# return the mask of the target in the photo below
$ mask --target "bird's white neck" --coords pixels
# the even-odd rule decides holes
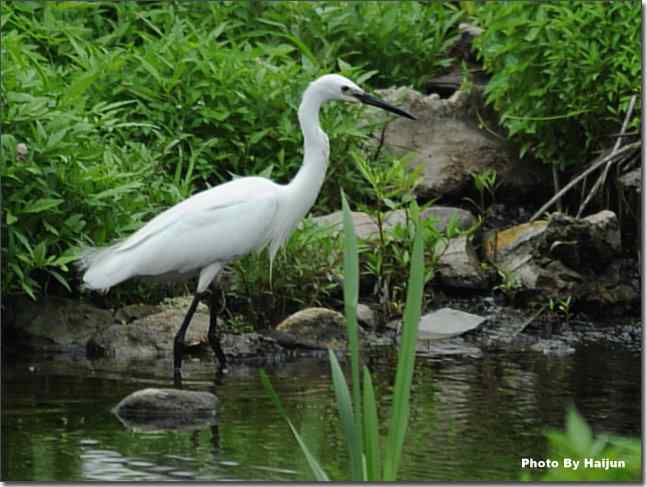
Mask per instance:
[[[295,177],[288,185],[289,190],[299,193],[300,198],[294,200],[300,202],[299,219],[305,216],[316,200],[324,180],[328,163],[329,149],[328,138],[321,128],[319,120],[320,107],[324,100],[318,92],[310,87],[305,92],[298,111],[299,122],[304,136],[304,158],[302,166]]]

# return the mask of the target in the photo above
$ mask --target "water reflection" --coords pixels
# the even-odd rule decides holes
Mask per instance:
[[[147,428],[122,422],[110,412],[116,403],[131,392],[146,387],[168,387],[168,361],[126,364],[122,363],[48,360],[36,363],[35,373],[29,371],[34,361],[13,365],[5,376],[6,392],[3,396],[3,478],[14,480],[289,480],[308,479],[304,460],[288,429],[263,390],[255,367],[237,367],[214,389],[219,399],[218,424],[200,423],[188,429]],[[565,409],[573,402],[596,430],[626,435],[640,435],[640,354],[594,346],[578,348],[573,355],[554,357],[530,353],[484,353],[479,356],[452,355],[419,360],[414,374],[410,431],[405,446],[401,477],[407,480],[513,480],[518,478],[520,456],[542,457],[547,451],[543,433],[549,427],[562,428]],[[322,357],[287,363],[267,371],[291,418],[333,479],[344,479],[347,461],[326,360]],[[379,412],[385,426],[391,411],[390,395],[393,384],[393,358],[382,355],[368,358],[380,399]],[[212,364],[186,362],[184,387],[193,390],[213,390]]]

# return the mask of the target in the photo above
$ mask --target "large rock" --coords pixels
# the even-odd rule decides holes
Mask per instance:
[[[88,339],[99,330],[109,327],[114,321],[111,311],[97,308],[91,305],[72,300],[50,296],[44,298],[37,302],[22,298],[13,304],[15,316],[7,326],[11,327],[13,347],[25,347],[33,350],[55,352],[77,352],[84,351]]]
[[[433,219],[439,232],[445,232],[450,224],[455,224],[457,229],[466,230],[475,224],[476,219],[472,213],[464,209],[445,206],[432,206],[420,212],[420,220]],[[379,228],[376,221],[369,215],[363,212],[352,212],[352,218],[357,238],[365,240],[379,237]],[[332,234],[336,235],[343,232],[343,214],[340,210],[333,213],[311,219],[314,223],[330,230]],[[403,209],[385,212],[383,230],[388,231],[398,225],[405,225],[407,220],[406,211]]]
[[[216,409],[218,401],[216,396],[206,391],[192,391],[176,389],[169,389],[147,388],[133,393],[120,401],[113,411],[126,426],[136,431],[147,431],[173,429],[187,430],[194,429],[201,429],[207,424],[216,424]]]
[[[167,309],[127,324],[115,324],[99,331],[88,340],[87,347],[88,357],[108,357],[120,360],[147,359],[163,356],[169,356],[173,350],[175,335],[181,324],[186,310],[180,307]],[[247,333],[237,334],[223,333],[221,337],[221,346],[227,358],[237,360],[256,359],[285,352],[273,338],[256,333]],[[200,307],[194,315],[185,337],[185,352],[210,355],[212,351],[207,338],[209,323],[209,318],[206,307]]]
[[[432,206],[420,212],[420,220],[433,219],[435,228],[440,232],[446,232],[450,224],[454,224],[456,229],[467,230],[476,223],[476,219],[472,213],[464,209],[446,206]],[[404,225],[406,222],[406,211],[404,209],[387,212],[385,216],[385,227],[390,228],[399,225]]]
[[[502,231],[492,232],[486,236],[484,247],[485,255],[512,279],[521,290],[528,291],[543,298],[565,298],[571,295],[577,302],[604,305],[635,302],[640,296],[639,282],[622,273],[627,264],[621,254],[620,235],[617,218],[613,212],[606,210],[584,218],[578,219],[557,213],[553,214],[548,221],[519,225]]]
[[[295,313],[287,318],[277,326],[272,336],[283,346],[290,348],[325,349],[346,349],[347,335],[344,315],[336,311],[324,308],[308,308]],[[363,331],[359,327],[360,337]]]
[[[489,281],[488,277],[483,270],[472,244],[471,238],[465,235],[460,237],[449,239],[445,248],[439,258],[437,267],[435,270],[438,281],[445,286],[457,288],[476,289],[485,289],[488,285]]]
[[[355,232],[357,239],[366,239],[378,234],[379,230],[378,226],[371,216],[363,212],[352,212],[352,218]],[[330,214],[313,218],[312,221],[319,226],[329,229],[332,234],[336,235],[343,232],[343,211],[337,211]]]
[[[186,309],[167,309],[161,312],[153,314],[127,324],[114,324],[96,332],[87,342],[87,351],[90,356],[105,356],[120,359],[129,359],[136,358],[147,359],[172,353],[174,338],[184,318]],[[197,347],[203,350],[210,350],[207,337],[209,322],[209,316],[200,310],[195,313],[185,338],[185,347]]]
[[[449,99],[442,99],[436,94],[426,96],[410,88],[400,87],[380,91],[382,97],[414,114],[418,120],[391,117],[386,114],[367,111],[367,118],[378,125],[375,138],[377,143],[398,155],[413,154],[411,167],[423,166],[423,180],[416,189],[417,196],[426,199],[444,196],[459,196],[473,187],[472,172],[479,172],[485,169],[494,169],[497,173],[497,179],[509,194],[522,194],[546,182],[546,171],[540,166],[517,158],[516,151],[489,131],[481,128],[478,114],[484,111],[481,90],[475,88],[471,93],[456,91]],[[385,125],[380,127],[380,121],[386,121]]]

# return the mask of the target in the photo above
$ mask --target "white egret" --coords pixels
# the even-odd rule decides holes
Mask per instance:
[[[304,139],[304,160],[301,168],[290,183],[282,185],[262,177],[245,177],[236,179],[196,194],[159,214],[128,238],[103,248],[87,248],[78,262],[84,271],[83,282],[86,288],[104,291],[130,278],[141,276],[160,276],[187,277],[200,274],[194,298],[174,339],[174,363],[176,379],[181,376],[184,338],[192,317],[201,298],[226,263],[268,245],[271,260],[293,230],[314,204],[324,180],[329,156],[329,142],[319,123],[319,111],[323,103],[332,100],[359,102],[378,107],[411,119],[415,117],[367,93],[342,75],[330,74],[311,82],[305,91],[297,113]],[[226,368],[226,359],[221,347],[217,325],[216,292],[212,290],[210,302],[210,319],[208,339],[222,369]]]

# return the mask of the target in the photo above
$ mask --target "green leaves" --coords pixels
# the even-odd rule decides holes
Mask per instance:
[[[549,449],[546,458],[568,458],[580,462],[578,469],[561,465],[557,468],[548,470],[535,480],[548,481],[577,481],[581,482],[592,481],[638,481],[641,477],[641,444],[640,439],[615,437],[603,433],[594,435],[584,417],[578,414],[575,408],[571,407],[568,411],[566,417],[566,431],[551,430],[546,433],[548,439]],[[599,461],[605,459],[611,462],[620,461],[626,462],[623,468],[613,468],[605,469],[602,463],[602,468],[598,468],[584,465],[585,458]]]
[[[383,479],[387,481],[396,480],[409,416],[409,399],[415,359],[415,348],[421,312],[424,283],[424,249],[421,225],[418,224],[414,241],[409,279],[407,290],[407,299],[400,340],[400,346],[394,391],[391,418],[385,450],[385,459]]]
[[[484,2],[475,11],[478,20],[486,29],[473,43],[486,68],[492,76],[486,87],[487,100],[501,115],[500,121],[513,140],[517,141],[521,154],[530,153],[546,163],[567,167],[590,159],[595,150],[608,143],[605,134],[618,132],[627,109],[626,100],[640,90],[640,5],[636,2],[618,2],[612,3],[576,1],[572,2],[512,2],[502,5]],[[632,122],[636,128],[641,116],[639,110],[633,114]]]

